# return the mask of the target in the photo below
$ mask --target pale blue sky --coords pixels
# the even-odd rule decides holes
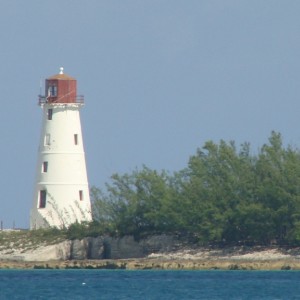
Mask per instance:
[[[208,140],[234,140],[239,144],[245,141],[250,142],[254,152],[266,142],[272,130],[282,132],[285,143],[300,147],[300,1],[275,0],[101,0],[2,0],[0,4],[0,37],[1,126],[0,169],[1,182],[0,217],[6,228],[12,227],[14,221],[17,227],[27,228],[33,193],[38,144],[41,127],[41,110],[37,104],[40,80],[59,72],[59,67],[64,66],[66,73],[78,79],[78,93],[84,94],[86,103],[81,115],[90,185],[102,187],[113,173],[131,172],[144,164],[153,169],[165,169],[172,172],[185,168],[189,157]]]

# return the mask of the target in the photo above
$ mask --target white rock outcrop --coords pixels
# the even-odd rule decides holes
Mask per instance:
[[[71,247],[72,241],[67,240],[57,244],[44,246],[40,246],[34,249],[23,250],[21,249],[13,249],[15,248],[10,249],[9,253],[5,252],[6,253],[0,252],[0,259],[3,260],[37,261],[63,260],[67,260],[70,259],[71,253]]]

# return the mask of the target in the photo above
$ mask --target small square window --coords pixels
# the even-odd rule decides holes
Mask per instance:
[[[48,171],[48,161],[44,161],[42,165],[42,172],[45,173]]]
[[[45,137],[44,141],[44,145],[50,145],[51,143],[51,138],[50,134],[46,134]]]
[[[47,113],[48,117],[48,120],[52,120],[53,114],[53,109],[48,109],[48,115]]]
[[[39,208],[45,208],[46,206],[47,191],[45,190],[40,190],[39,197]]]
[[[79,200],[82,201],[83,199],[83,191],[81,190],[79,190]]]
[[[78,145],[78,134],[74,134],[74,144],[77,145]]]

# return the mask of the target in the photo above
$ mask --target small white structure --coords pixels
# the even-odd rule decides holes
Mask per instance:
[[[91,208],[82,135],[79,110],[83,106],[84,102],[83,96],[77,96],[77,83],[75,79],[63,73],[63,68],[61,68],[60,73],[47,79],[45,84],[46,96],[39,96],[39,104],[43,110],[42,130],[39,147],[35,189],[33,203],[30,220],[30,228],[34,229],[50,227],[56,227],[60,228],[67,227],[72,223],[92,220]]]

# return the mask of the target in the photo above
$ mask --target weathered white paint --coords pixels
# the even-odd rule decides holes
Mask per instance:
[[[79,111],[82,105],[78,103],[42,103],[43,115],[42,128],[39,146],[37,167],[36,174],[36,183],[30,221],[30,228],[35,229],[53,226],[61,228],[66,227],[75,222],[91,221],[91,208],[87,175]],[[46,206],[43,208],[39,208],[40,202],[40,190],[46,190]],[[49,108],[53,110],[52,120],[48,120],[48,112]],[[43,162],[48,162],[48,167],[47,172],[43,172]],[[74,135],[77,134],[78,141],[77,145],[75,144]],[[83,199],[80,200],[80,191],[82,191]]]

